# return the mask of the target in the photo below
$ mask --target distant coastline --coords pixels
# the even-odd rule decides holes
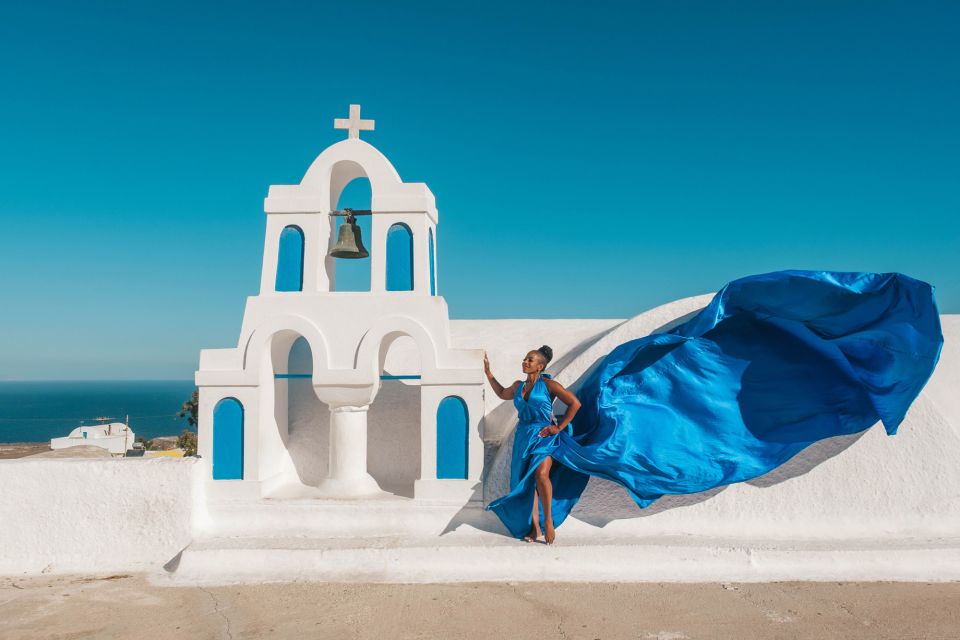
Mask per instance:
[[[188,427],[186,419],[174,417],[183,402],[188,400],[195,388],[193,380],[64,380],[36,381],[0,380],[0,444],[32,444],[48,442],[51,438],[64,436],[80,424],[96,424],[96,418],[109,418],[116,421],[124,421],[129,416],[131,428],[138,437],[151,438],[178,434]]]

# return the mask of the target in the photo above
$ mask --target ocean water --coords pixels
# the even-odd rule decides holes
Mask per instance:
[[[177,435],[187,428],[187,420],[174,417],[183,402],[189,399],[195,388],[193,381],[60,381],[24,382],[0,382],[0,442],[43,442],[55,437],[67,436],[76,426],[98,424],[95,418],[103,416],[122,422],[129,414],[131,428],[138,437],[151,438],[164,435]]]

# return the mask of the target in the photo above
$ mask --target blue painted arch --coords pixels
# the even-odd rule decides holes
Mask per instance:
[[[463,399],[457,396],[447,396],[439,403],[437,411],[437,455],[436,466],[438,479],[466,479],[468,475],[468,411],[467,406]]]
[[[303,279],[303,271],[304,247],[305,243],[303,231],[297,226],[291,225],[284,228],[279,236],[278,259],[275,286],[275,290],[283,292],[302,291]]]
[[[235,397],[221,399],[214,408],[213,417],[213,440],[212,475],[214,480],[239,480],[243,478],[243,458],[244,412],[242,404]]]
[[[313,367],[313,359],[311,347],[308,341],[303,336],[299,336],[291,345],[287,358],[287,375],[282,377],[291,377],[295,378],[304,377],[312,377]]]
[[[387,291],[412,291],[414,287],[413,258],[413,236],[409,227],[402,223],[394,223],[389,229],[387,235],[387,262],[386,285]]]

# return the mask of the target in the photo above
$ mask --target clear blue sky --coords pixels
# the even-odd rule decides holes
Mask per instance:
[[[257,293],[265,220],[261,204],[269,185],[297,183],[316,154],[345,135],[331,125],[354,101],[378,124],[366,138],[388,156],[406,181],[426,181],[438,199],[439,288],[454,318],[628,317],[662,302],[715,290],[727,281],[748,274],[788,268],[903,272],[935,284],[942,312],[960,313],[960,4],[953,2],[735,2],[666,0],[622,3],[431,3],[412,8],[370,2],[300,3],[5,3],[0,10],[0,306],[0,379],[190,378],[201,348],[235,346],[246,296]]]

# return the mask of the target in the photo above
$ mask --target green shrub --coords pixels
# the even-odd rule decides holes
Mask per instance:
[[[177,439],[177,447],[183,449],[185,456],[196,456],[197,452],[197,434],[185,429]]]

